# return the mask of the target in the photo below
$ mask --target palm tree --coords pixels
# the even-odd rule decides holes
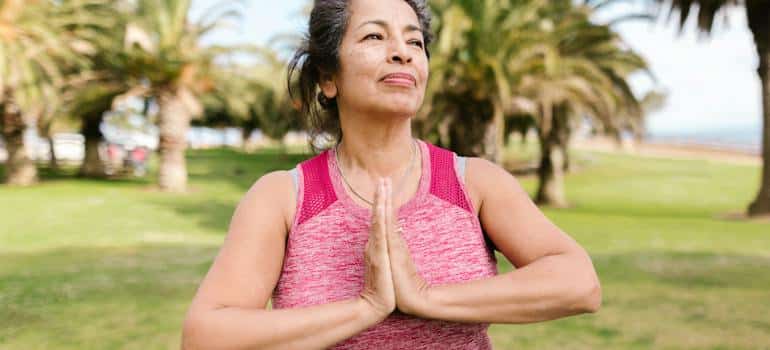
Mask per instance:
[[[128,51],[129,42],[126,41],[127,21],[130,15],[120,3],[113,2],[102,6],[90,8],[91,13],[97,13],[101,16],[113,19],[111,27],[101,29],[98,36],[90,39],[94,49],[86,55],[90,63],[89,69],[74,73],[75,78],[61,95],[62,105],[59,113],[71,117],[80,122],[80,131],[85,139],[85,158],[77,175],[87,177],[106,177],[103,160],[99,156],[98,147],[103,138],[100,128],[105,113],[111,110],[116,98],[143,88],[136,71],[132,71],[133,63]]]
[[[607,133],[616,133],[630,125],[640,125],[641,109],[627,83],[628,75],[647,66],[638,55],[624,48],[619,38],[606,26],[590,22],[591,7],[577,7],[572,1],[507,1],[497,0],[437,2],[435,6],[439,14],[437,52],[431,63],[432,114],[439,115],[432,124],[449,129],[439,133],[448,134],[453,150],[460,144],[467,144],[459,153],[483,153],[500,163],[505,139],[505,119],[522,115],[534,118],[541,144],[540,179],[537,201],[542,204],[567,206],[563,188],[563,170],[568,162],[567,146],[571,130],[579,117],[593,118]],[[452,116],[449,122],[441,119],[447,115]],[[484,147],[477,145],[479,139]]]
[[[289,130],[302,128],[299,108],[299,103],[292,100],[286,87],[286,82],[282,79],[275,79],[275,76],[287,76],[287,62],[279,56],[278,52],[271,46],[266,46],[259,51],[260,62],[256,66],[253,73],[253,79],[257,86],[258,96],[257,100],[252,104],[251,113],[264,134],[273,139],[282,139]]]
[[[240,66],[227,69],[229,78],[217,81],[215,90],[203,97],[204,113],[203,117],[193,121],[193,125],[198,125],[214,127],[229,126],[236,126],[242,129],[243,138],[247,139],[255,129],[259,129],[267,136],[273,139],[280,140],[290,129],[299,129],[298,111],[293,108],[283,89],[275,90],[273,85],[276,85],[274,77],[269,85],[254,76],[249,76],[255,69],[259,72],[261,67],[250,67]]]
[[[1,0],[0,5],[0,114],[0,125],[8,154],[6,165],[6,183],[16,185],[28,185],[37,181],[37,170],[33,161],[27,154],[23,137],[24,131],[42,115],[49,112],[59,103],[58,94],[69,82],[67,71],[73,67],[86,68],[88,64],[85,54],[93,49],[90,40],[98,35],[100,29],[111,25],[111,18],[95,15],[91,10],[104,4],[106,0],[77,0],[63,1],[41,0]]]
[[[176,192],[185,191],[187,182],[185,155],[187,144],[186,136],[192,119],[202,114],[203,110],[199,97],[214,88],[215,77],[220,71],[215,61],[234,51],[233,47],[209,46],[202,46],[201,39],[212,31],[220,28],[228,20],[235,18],[239,13],[238,3],[233,1],[220,3],[207,12],[200,22],[194,23],[189,20],[190,0],[138,0],[136,9],[138,16],[137,22],[129,25],[129,34],[137,44],[134,52],[138,68],[150,84],[150,94],[160,107],[158,120],[160,135],[159,150],[160,154],[159,185],[162,190]]]
[[[257,62],[248,65],[236,64],[220,67],[220,74],[216,75],[215,88],[202,99],[205,111],[202,119],[194,121],[194,125],[219,126],[237,126],[242,128],[244,139],[248,138],[255,129],[259,128],[263,134],[275,140],[280,140],[291,130],[302,129],[298,106],[291,101],[284,80],[275,78],[287,75],[287,61],[282,58],[274,47],[275,41],[264,47],[255,47]]]
[[[762,148],[763,162],[760,188],[755,200],[748,206],[748,215],[752,216],[765,215],[770,215],[770,0],[656,0],[659,4],[669,7],[672,12],[677,10],[679,18],[679,27],[683,27],[689,16],[697,16],[698,27],[703,31],[709,34],[712,30],[714,21],[731,6],[743,5],[747,16],[749,29],[751,30],[759,58],[759,63],[757,71],[761,82],[763,111]]]
[[[507,69],[510,63],[527,56],[527,48],[535,42],[539,33],[535,23],[539,9],[546,5],[547,1],[535,0],[515,1],[493,0],[467,0],[457,1],[437,0],[432,2],[432,9],[436,16],[437,39],[432,49],[434,53],[431,63],[431,74],[426,99],[431,102],[418,120],[423,133],[439,125],[448,130],[443,133],[455,150],[463,154],[482,155],[501,164],[504,136],[504,119],[507,111],[515,108],[517,100],[512,89],[518,78]],[[453,133],[454,137],[445,135]]]
[[[643,115],[640,102],[633,94],[628,84],[628,78],[634,72],[647,70],[647,66],[642,58],[629,49],[625,49],[621,39],[608,26],[591,23],[592,8],[587,6],[576,7],[571,1],[552,1],[543,10],[541,25],[543,32],[540,42],[532,47],[538,54],[514,66],[522,78],[515,90],[521,96],[532,102],[540,143],[539,186],[536,197],[537,203],[560,207],[567,206],[563,188],[563,173],[568,163],[568,142],[575,125],[586,116],[605,133],[617,135],[624,129],[640,128]]]
[[[97,178],[106,176],[104,161],[100,156],[98,148],[103,139],[103,135],[100,126],[104,118],[104,114],[112,109],[114,100],[122,94],[126,93],[130,88],[127,80],[122,81],[114,80],[108,75],[102,80],[97,80],[77,90],[72,101],[66,104],[66,110],[74,117],[80,121],[80,133],[85,137],[85,157],[78,173],[79,176]]]
[[[245,77],[244,73],[251,68],[241,65],[236,65],[229,67],[222,67],[223,74],[220,74],[214,84],[216,89],[200,98],[204,109],[203,115],[200,119],[193,120],[192,125],[213,127],[236,126],[243,128],[243,136],[245,140],[258,125],[256,119],[252,117],[251,109],[253,103],[258,100],[258,96],[261,92],[254,81]]]

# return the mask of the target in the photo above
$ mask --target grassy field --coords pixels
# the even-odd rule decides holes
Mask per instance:
[[[227,150],[191,151],[188,156],[192,192],[179,195],[157,193],[150,180],[80,180],[45,171],[43,184],[29,188],[0,188],[0,318],[0,349],[178,349],[181,325],[185,310],[222,241],[235,205],[249,186],[265,171],[290,168],[306,157],[300,154],[283,155],[275,150],[250,155]],[[698,161],[668,160],[597,153],[579,152],[573,155],[578,169],[566,179],[571,208],[544,212],[590,252],[603,285],[603,307],[598,313],[533,324],[493,325],[489,331],[497,349],[770,349],[770,224],[723,219],[724,214],[743,210],[754,194],[758,181],[758,167]],[[519,179],[532,194],[536,180],[522,175]],[[503,256],[498,256],[501,272],[512,269]]]

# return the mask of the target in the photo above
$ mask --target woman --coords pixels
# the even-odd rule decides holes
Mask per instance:
[[[410,121],[422,104],[428,76],[429,15],[423,0],[315,0],[306,43],[292,61],[290,77],[297,74],[304,113],[317,125],[316,136],[323,131],[339,137],[337,144],[288,171],[275,171],[262,176],[243,197],[232,219],[227,238],[192,302],[184,324],[183,345],[188,348],[375,349],[434,348],[439,349],[491,349],[487,330],[489,323],[527,323],[598,311],[602,290],[588,254],[571,238],[554,225],[536,207],[514,177],[495,164],[480,158],[464,158],[411,136]],[[498,275],[493,247],[501,252],[518,269]],[[273,309],[265,309],[271,295]]]

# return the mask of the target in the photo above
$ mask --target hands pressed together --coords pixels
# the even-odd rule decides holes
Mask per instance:
[[[379,181],[375,195],[369,239],[365,247],[364,257],[365,263],[365,277],[364,287],[361,293],[361,298],[370,304],[381,317],[386,317],[397,308],[404,313],[416,315],[422,306],[427,305],[427,297],[429,286],[419,274],[411,258],[408,247],[402,235],[392,203],[392,184],[390,179],[386,178]]]

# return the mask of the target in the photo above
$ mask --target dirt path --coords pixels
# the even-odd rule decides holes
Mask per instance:
[[[699,145],[689,144],[676,144],[654,143],[645,142],[637,144],[625,144],[619,147],[612,139],[600,138],[593,138],[589,139],[574,140],[572,146],[576,149],[610,152],[617,152],[642,156],[681,159],[704,159],[716,161],[740,164],[761,165],[761,157],[757,155],[737,150],[722,149]]]

